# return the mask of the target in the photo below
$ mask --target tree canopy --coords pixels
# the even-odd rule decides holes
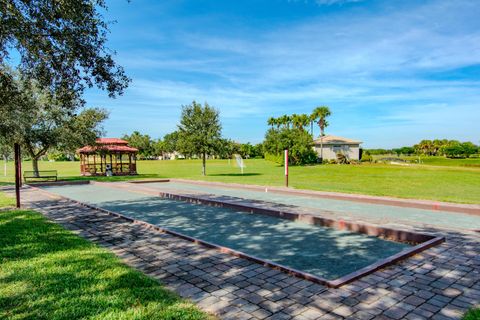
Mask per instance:
[[[0,133],[2,138],[22,144],[32,159],[34,171],[38,173],[38,159],[44,155],[51,148],[72,152],[77,148],[86,144],[93,144],[95,140],[102,132],[100,125],[108,116],[107,112],[101,109],[81,109],[79,103],[74,104],[75,108],[65,109],[62,102],[51,92],[42,87],[35,81],[30,80],[19,74],[11,74],[12,92],[16,93],[15,99],[8,101],[0,101]]]
[[[265,153],[276,156],[282,155],[285,149],[289,149],[289,164],[298,165],[315,163],[317,160],[317,155],[313,148],[313,138],[307,131],[297,128],[291,128],[284,127],[280,128],[272,128],[267,131],[263,145]]]
[[[105,0],[65,0],[61,1],[41,0],[0,0],[0,62],[4,63],[7,59],[16,64],[13,58],[19,56],[18,67],[24,74],[38,82],[39,86],[51,89],[65,108],[72,107],[79,101],[85,88],[95,86],[107,91],[111,97],[121,94],[128,85],[129,81],[122,67],[115,62],[113,57],[115,53],[106,46],[108,30],[108,24],[100,12],[107,9]],[[14,89],[7,83],[13,80],[8,77],[1,76],[2,88],[0,92],[0,100],[12,95],[8,89]]]
[[[183,106],[179,127],[179,151],[185,154],[195,154],[202,157],[202,174],[206,176],[206,159],[207,155],[216,153],[218,149],[221,137],[221,126],[219,116],[219,111],[205,103],[204,106],[194,101],[189,105]]]
[[[123,138],[124,140],[128,141],[129,145],[138,149],[139,150],[138,155],[139,153],[140,158],[146,159],[152,157],[155,153],[155,149],[154,142],[148,134],[142,134],[138,131],[134,131],[131,135],[124,135]]]

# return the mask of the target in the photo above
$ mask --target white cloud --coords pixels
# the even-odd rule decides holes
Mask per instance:
[[[246,34],[238,33],[226,36],[221,32],[178,32],[168,37],[175,40],[175,49],[155,51],[140,48],[121,56],[122,62],[134,73],[139,72],[121,105],[141,105],[149,114],[142,117],[147,124],[154,114],[161,118],[162,125],[170,129],[178,119],[180,106],[193,100],[206,101],[220,108],[222,116],[227,121],[258,119],[256,127],[247,132],[233,131],[249,140],[261,140],[264,128],[260,125],[262,117],[294,112],[309,112],[316,104],[329,104],[334,112],[331,129],[339,133],[364,135],[386,145],[386,138],[377,132],[407,131],[408,136],[447,133],[453,135],[455,130],[468,128],[470,136],[480,135],[480,129],[470,125],[472,119],[480,121],[474,110],[480,103],[480,78],[467,80],[433,79],[431,75],[480,63],[480,8],[475,1],[460,1],[453,2],[439,1],[423,2],[414,6],[384,6],[381,13],[355,10],[321,16],[297,23]],[[323,5],[342,4],[350,1],[332,0],[321,0],[316,2]],[[455,123],[446,126],[449,119],[455,119]],[[149,69],[149,77],[142,73]]]

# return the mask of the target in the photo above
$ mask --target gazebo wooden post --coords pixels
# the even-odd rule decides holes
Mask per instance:
[[[111,153],[109,154],[110,160],[110,164],[112,172],[113,174],[113,167],[112,154]]]
[[[129,174],[133,173],[132,172],[132,160],[131,162],[132,158],[131,160],[132,154],[130,153],[128,153],[129,159]]]
[[[94,171],[95,176],[96,174],[96,170],[97,172],[96,167],[96,154],[94,154],[93,157]]]
[[[122,157],[122,153],[119,154],[120,160],[120,172],[123,173],[123,166]]]

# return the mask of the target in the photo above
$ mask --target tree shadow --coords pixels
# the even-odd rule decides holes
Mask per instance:
[[[238,177],[245,176],[255,176],[264,175],[260,173],[227,173],[223,173],[221,174],[209,174],[206,176],[240,176]]]
[[[23,315],[22,319],[45,319],[60,318],[64,319],[95,318],[151,318],[155,315],[163,319],[172,319],[172,312],[179,312],[181,319],[204,319],[206,316],[190,305],[185,305],[176,294],[166,290],[154,280],[126,266],[111,253],[92,244],[55,224],[46,222],[42,215],[29,211],[13,211],[0,217],[0,236],[5,245],[0,248],[0,260],[4,269],[0,271],[0,282],[2,287],[6,289],[0,297],[0,318]]]
[[[107,182],[124,181],[144,179],[159,178],[165,178],[165,177],[158,174],[137,174],[139,175],[123,176],[113,176],[109,177],[105,176],[75,176],[63,177],[59,177],[58,181],[77,181],[81,180],[86,181],[103,181]]]

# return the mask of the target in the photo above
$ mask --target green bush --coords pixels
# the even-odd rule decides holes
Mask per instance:
[[[284,127],[282,128],[273,128],[269,129],[265,137],[264,146],[265,154],[274,155],[277,163],[280,158],[282,159],[280,163],[283,163],[283,154],[285,149],[289,149],[289,164],[296,165],[312,164],[317,162],[317,155],[313,148],[313,138],[307,131],[297,128],[290,128]]]
[[[373,162],[373,158],[372,155],[368,154],[363,154],[361,160],[361,162]]]
[[[265,160],[270,161],[281,164],[285,163],[284,162],[284,158],[283,154],[279,154],[277,155],[275,154],[265,153]]]

